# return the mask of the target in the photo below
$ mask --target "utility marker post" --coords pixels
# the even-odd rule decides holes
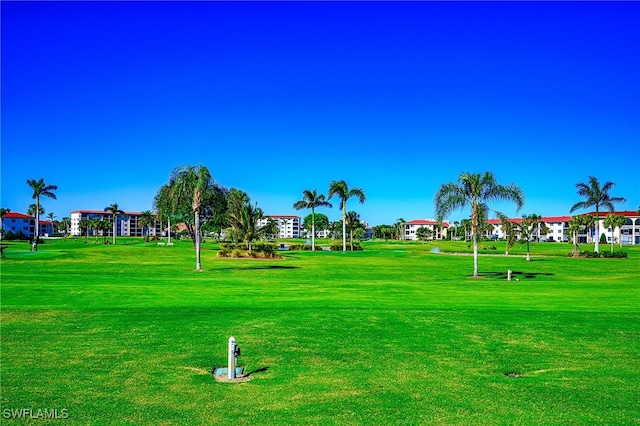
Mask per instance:
[[[510,270],[508,270],[507,276],[507,280],[510,281],[511,281],[512,275],[512,271]]]
[[[236,378],[236,348],[235,339],[232,335],[229,339],[228,348],[228,379],[232,380]]]

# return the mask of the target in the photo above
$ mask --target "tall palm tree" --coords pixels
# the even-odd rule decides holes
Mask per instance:
[[[116,244],[117,224],[117,216],[122,215],[126,215],[126,214],[123,210],[119,209],[119,205],[116,203],[114,203],[104,208],[105,213],[106,212],[110,212],[112,214],[113,228],[113,244]]]
[[[153,214],[150,210],[145,210],[140,213],[138,221],[138,226],[142,227],[144,240],[148,243],[149,241],[149,237],[151,226],[156,223],[156,219]],[[146,233],[144,232],[146,228]]]
[[[366,197],[362,189],[358,188],[349,188],[347,183],[343,180],[331,181],[328,194],[329,200],[335,195],[340,198],[340,207],[342,211],[342,226],[343,248],[343,252],[346,252],[346,241],[347,203],[348,199],[354,197],[358,198],[359,202],[362,204],[366,201]]]
[[[620,229],[619,236],[620,234],[620,245],[621,243],[622,226],[626,223],[627,219],[623,216],[619,216],[612,213],[609,213],[605,218],[603,223],[605,227],[612,229],[611,238],[611,253],[615,252],[614,251],[614,237],[615,229],[618,228]]]
[[[169,184],[170,198],[174,206],[179,206],[183,201],[190,200],[191,204],[191,208],[194,216],[194,240],[196,255],[196,270],[201,272],[200,239],[200,214],[203,207],[203,199],[207,192],[214,184],[213,179],[207,167],[199,165],[199,166],[184,165],[176,168],[171,172]]]
[[[98,224],[98,231],[102,231],[103,239],[103,243],[105,244],[107,243],[107,239],[108,231],[109,231],[111,227],[111,222],[110,224],[109,220],[103,218],[103,219],[99,220],[97,226]]]
[[[406,223],[405,219],[401,218],[399,218],[394,225],[395,229],[395,232],[398,240],[400,240],[404,239],[405,231],[405,223]]]
[[[434,197],[435,209],[438,222],[442,222],[446,216],[456,209],[467,207],[471,207],[471,231],[474,249],[474,277],[478,277],[478,232],[489,210],[487,202],[504,200],[515,202],[519,211],[524,202],[524,195],[521,189],[513,183],[506,186],[498,184],[492,172],[476,173],[462,172],[458,179],[458,183],[452,182],[442,184]]]
[[[530,241],[539,228],[542,218],[542,217],[535,214],[529,215],[524,215],[519,225],[521,235],[526,239],[527,250],[526,257],[526,261],[530,261]]]
[[[602,186],[596,177],[590,176],[588,183],[580,182],[576,184],[577,194],[586,200],[574,204],[571,208],[570,212],[580,209],[586,209],[591,207],[595,207],[595,243],[594,252],[599,252],[599,213],[600,207],[606,207],[610,212],[614,212],[614,203],[623,203],[627,200],[622,197],[613,197],[609,195],[609,191],[616,183],[607,180]]]
[[[303,192],[303,199],[297,202],[292,206],[297,210],[307,208],[311,208],[312,220],[312,251],[315,251],[315,207],[333,207],[326,199],[325,195],[321,194],[318,194],[317,189],[311,190],[305,189]]]
[[[57,198],[55,193],[53,192],[59,188],[55,185],[49,185],[44,182],[43,178],[40,178],[38,181],[31,179],[26,180],[27,185],[32,189],[32,198],[36,200],[36,214],[35,239],[34,250],[37,251],[37,245],[39,234],[39,221],[40,199],[41,196],[45,196],[53,199]]]

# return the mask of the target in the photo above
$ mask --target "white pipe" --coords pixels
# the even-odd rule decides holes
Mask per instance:
[[[228,343],[228,379],[232,380],[236,378],[235,374],[236,372],[236,367],[235,348],[236,346],[235,341],[235,337],[231,336]]]

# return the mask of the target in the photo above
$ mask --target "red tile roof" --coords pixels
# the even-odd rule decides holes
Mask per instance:
[[[32,216],[30,216],[25,214],[13,212],[10,212],[5,215],[4,214],[4,218],[11,218],[30,219],[36,219]]]

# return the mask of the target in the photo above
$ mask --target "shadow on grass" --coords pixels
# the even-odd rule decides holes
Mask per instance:
[[[519,278],[524,278],[531,279],[535,278],[539,276],[552,276],[556,274],[550,273],[540,273],[530,272],[512,271],[512,279]],[[503,272],[489,272],[481,273],[480,275],[486,278],[501,279],[507,279],[507,271]]]
[[[274,269],[272,270],[283,269],[298,269],[301,267],[295,266],[270,265],[259,265],[261,266],[238,267],[232,267],[216,268],[216,270],[224,271],[225,270],[269,270]]]

